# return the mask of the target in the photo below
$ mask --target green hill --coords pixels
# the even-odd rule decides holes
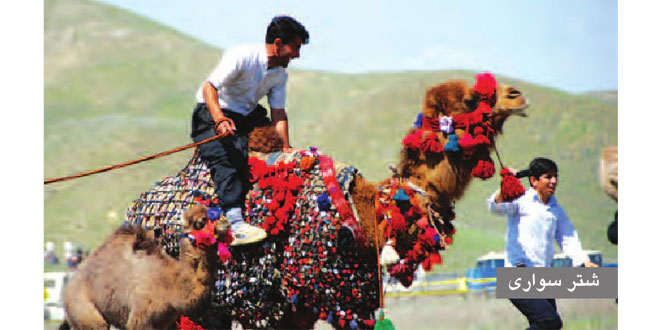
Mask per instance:
[[[120,9],[88,1],[46,0],[45,5],[45,77],[44,178],[59,177],[126,161],[189,143],[189,124],[196,89],[220,57],[222,51],[164,26]],[[449,79],[473,79],[475,72],[463,71],[408,72],[349,74],[293,70],[290,74],[288,105],[292,143],[301,149],[313,144],[337,160],[356,165],[369,180],[380,180],[387,176],[386,164],[396,162],[401,139],[418,111],[426,88]],[[498,148],[506,166],[521,169],[534,157],[542,155],[555,159],[560,167],[561,185],[557,195],[577,228],[585,248],[602,250],[607,260],[617,260],[617,249],[606,240],[606,228],[617,206],[601,191],[597,180],[598,158],[602,147],[617,144],[617,104],[594,94],[576,95],[498,75],[498,80],[518,87],[530,100],[529,118],[514,118],[505,125],[505,135],[498,140]],[[45,186],[44,239],[55,241],[59,250],[66,239],[93,250],[119,224],[127,206],[142,192],[164,177],[175,173],[186,164],[192,152],[186,151],[165,158],[118,170],[71,181]],[[464,199],[457,203],[457,236],[451,250],[445,253],[445,271],[460,271],[473,264],[478,255],[503,248],[507,220],[487,214],[484,200],[499,184],[498,177],[486,182],[474,181]]]

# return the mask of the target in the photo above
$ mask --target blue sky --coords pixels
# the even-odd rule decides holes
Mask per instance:
[[[617,89],[617,2],[610,0],[579,0],[532,1],[526,0],[483,1],[294,1],[142,0],[96,0],[128,9],[174,28],[217,47],[224,48],[247,42],[262,42],[268,22],[274,15],[285,14],[294,16],[306,26],[311,36],[309,44],[303,47],[301,59],[294,61],[291,66],[297,68],[353,73],[380,71],[455,69],[485,70],[572,92]]]

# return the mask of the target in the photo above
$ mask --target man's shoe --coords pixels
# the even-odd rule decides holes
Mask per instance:
[[[241,225],[235,230],[236,231],[232,230],[232,234],[234,239],[230,245],[231,246],[235,246],[248,244],[258,242],[266,238],[267,234],[263,229],[245,223]]]

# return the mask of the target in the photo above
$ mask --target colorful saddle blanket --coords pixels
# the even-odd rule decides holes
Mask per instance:
[[[322,177],[318,159],[312,153],[283,153],[278,152],[267,154],[251,153],[250,161],[254,184],[246,199],[245,220],[264,229],[270,234],[264,242],[230,248],[232,257],[219,268],[211,310],[196,322],[208,328],[219,327],[221,321],[231,318],[250,328],[276,328],[285,313],[298,309],[310,311],[337,328],[373,328],[373,312],[378,306],[378,277],[373,265],[369,266],[357,253],[357,248],[350,234],[342,230],[340,214],[330,201],[328,190]],[[209,170],[196,152],[186,167],[174,176],[168,177],[140,196],[127,210],[126,221],[152,229],[167,252],[174,256],[178,255],[178,240],[181,234],[181,216],[184,210],[201,201],[212,199],[213,185]],[[348,192],[358,172],[354,167],[335,163],[336,179],[346,198],[350,200]]]

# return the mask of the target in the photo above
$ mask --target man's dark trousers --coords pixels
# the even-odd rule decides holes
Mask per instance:
[[[247,193],[250,187],[248,161],[248,134],[257,126],[262,126],[268,123],[267,112],[262,106],[258,105],[247,117],[227,109],[222,109],[224,115],[233,120],[236,127],[235,133],[219,139],[208,142],[199,146],[200,155],[202,159],[206,161],[211,173],[214,182],[215,192],[219,200],[219,205],[226,209],[234,207],[242,207]],[[193,112],[191,137],[193,141],[198,142],[217,135],[214,129],[215,124],[205,103],[198,103]]]
[[[526,316],[530,325],[528,329],[562,329],[562,321],[557,311],[556,303],[555,299],[510,299],[514,306]]]

